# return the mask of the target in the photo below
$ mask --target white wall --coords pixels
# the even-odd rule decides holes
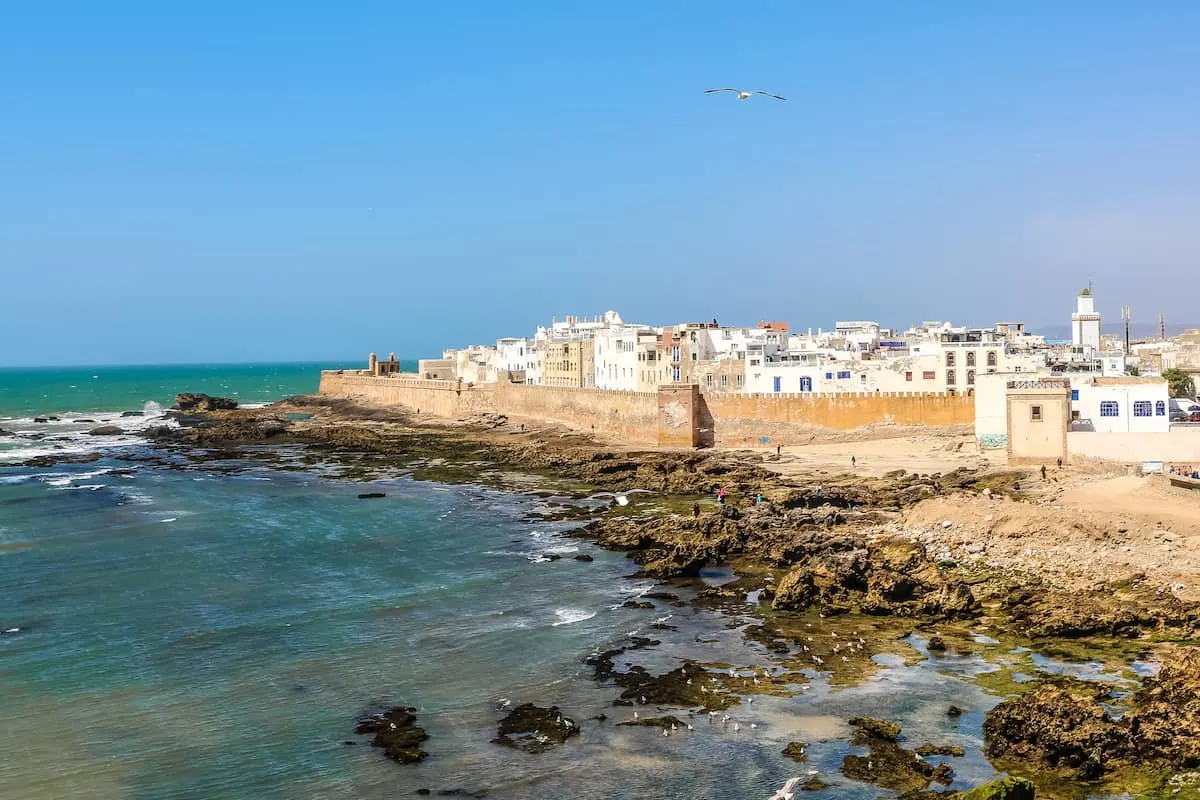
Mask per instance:
[[[612,390],[636,391],[638,387],[638,376],[639,362],[637,356],[637,346],[639,326],[627,325],[613,325],[596,331],[594,339],[595,387]]]
[[[1200,428],[1178,428],[1165,432],[1123,433],[1085,432],[1068,432],[1068,451],[1071,456],[1084,456],[1128,463],[1137,463],[1160,460],[1169,463],[1200,464]]]
[[[1122,383],[1111,385],[1095,385],[1090,378],[1072,378],[1071,383],[1073,392],[1078,392],[1078,400],[1072,400],[1072,411],[1079,411],[1079,425],[1090,425],[1095,432],[1116,433],[1143,432],[1166,432],[1170,430],[1167,382]],[[1138,401],[1150,402],[1150,416],[1135,416],[1133,404]],[[1116,402],[1116,416],[1102,416],[1101,409],[1104,402]],[[1158,414],[1160,401],[1164,414]]]

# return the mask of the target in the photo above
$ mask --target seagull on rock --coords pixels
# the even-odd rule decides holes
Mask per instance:
[[[748,91],[735,88],[716,88],[705,90],[705,93],[732,92],[736,94],[738,100],[745,100],[749,98],[753,95],[764,95],[781,101],[786,100],[786,98],[767,92],[760,90],[754,90]]]

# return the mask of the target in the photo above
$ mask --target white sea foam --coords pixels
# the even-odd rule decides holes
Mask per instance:
[[[598,612],[569,608],[561,608],[555,610],[555,616],[559,619],[551,625],[556,626],[567,625],[593,618]]]

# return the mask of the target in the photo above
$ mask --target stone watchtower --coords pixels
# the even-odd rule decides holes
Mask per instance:
[[[376,353],[373,352],[369,354],[368,361],[368,373],[371,375],[378,375],[378,359]]]

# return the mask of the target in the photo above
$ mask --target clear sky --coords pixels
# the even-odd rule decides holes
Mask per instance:
[[[974,325],[1019,318],[1032,325],[1067,322],[1077,290],[1094,280],[1100,310],[1113,320],[1126,302],[1138,320],[1200,321],[1200,2],[1053,2],[774,2],[636,1],[276,2],[27,2],[0,0],[0,365],[322,359],[392,351],[416,358],[455,345],[526,333],[550,317],[618,309],[626,319],[662,324],[696,318],[749,325],[766,318],[828,328],[836,318],[871,318],[897,327],[932,318]],[[716,85],[767,89],[788,101],[702,94]]]

